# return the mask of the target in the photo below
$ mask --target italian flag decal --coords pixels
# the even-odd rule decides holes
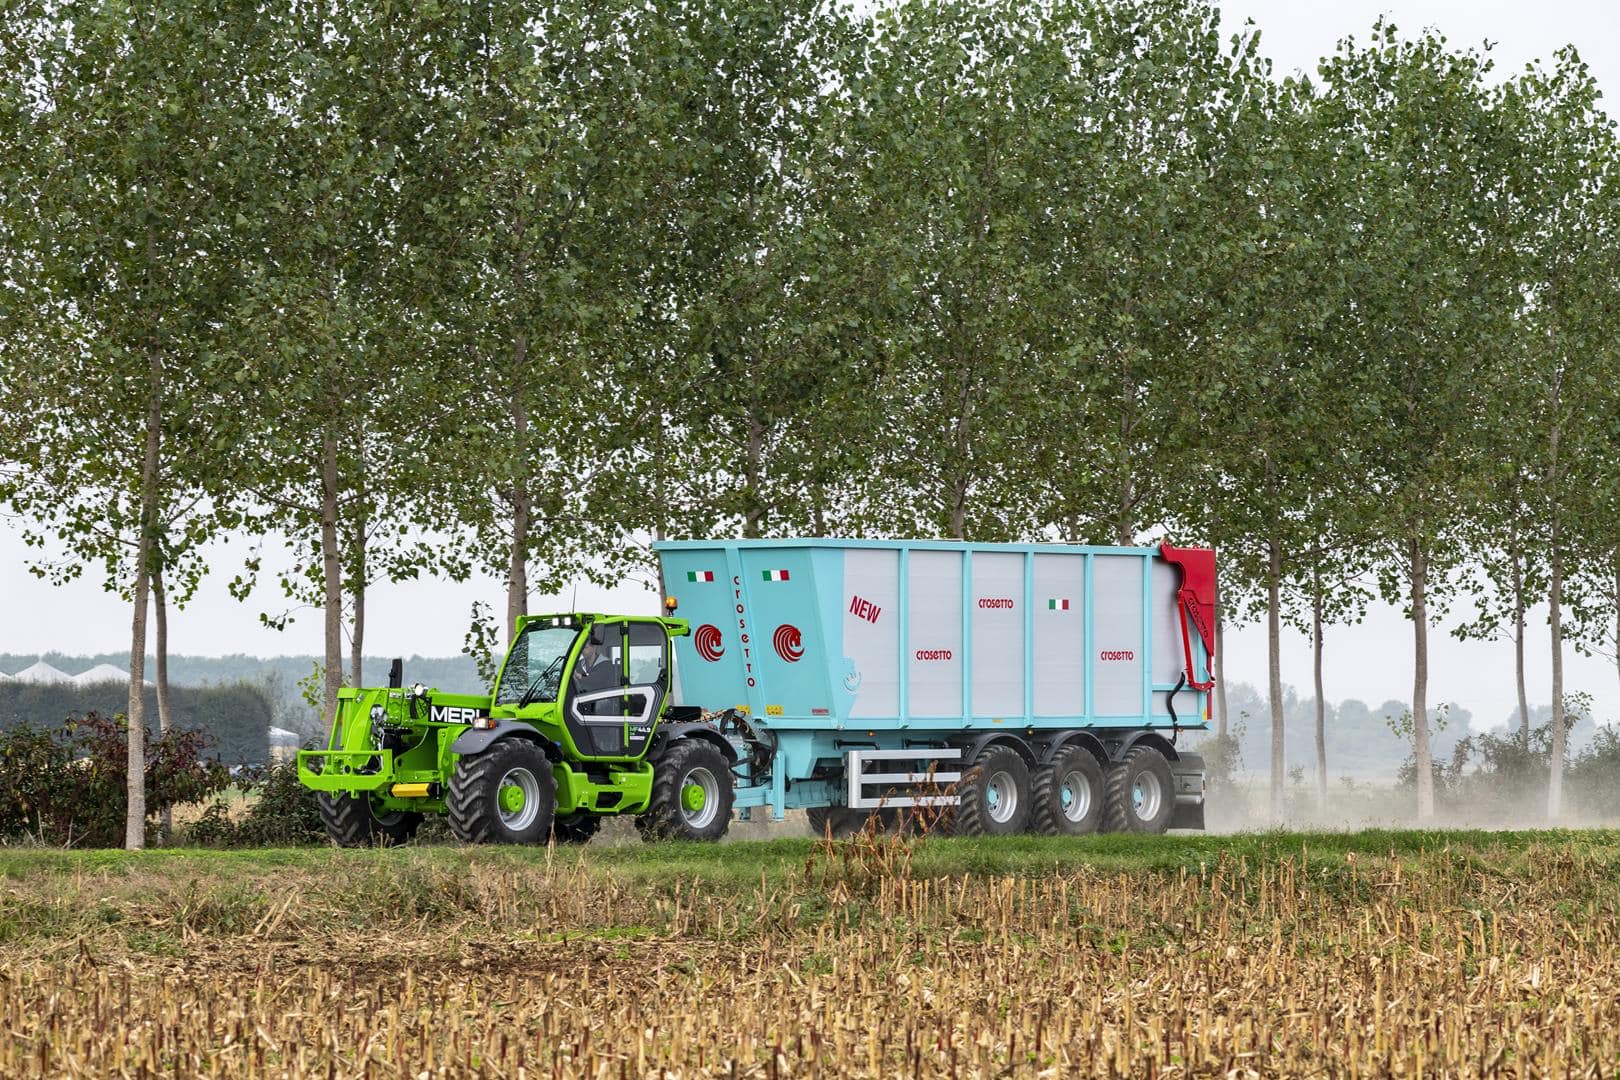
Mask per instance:
[[[784,568],[779,570],[766,570],[762,572],[762,579],[766,581],[785,581],[789,580],[789,571]]]
[[[690,582],[712,582],[716,579],[713,571],[691,571],[687,573],[687,580]]]
[[[1066,611],[1070,609],[1070,600],[1067,598],[1051,598],[1049,601],[1049,610],[1057,610]]]

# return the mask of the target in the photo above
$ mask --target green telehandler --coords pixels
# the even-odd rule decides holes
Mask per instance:
[[[446,694],[418,685],[403,687],[400,661],[395,660],[387,689],[341,689],[328,749],[302,751],[297,759],[300,781],[317,792],[328,834],[340,846],[401,843],[413,837],[425,814],[442,812],[459,840],[482,843],[586,842],[609,814],[635,814],[639,832],[647,839],[718,840],[730,824],[738,751],[718,720],[698,708],[670,705],[671,640],[690,632],[682,619],[575,613],[522,617],[489,696]]]

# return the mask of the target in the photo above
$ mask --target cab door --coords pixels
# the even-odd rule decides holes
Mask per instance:
[[[668,692],[669,672],[667,635],[661,623],[630,621],[599,621],[589,630],[602,660],[587,673],[578,657],[564,708],[565,722],[581,756],[597,758],[634,758],[643,755],[654,730]]]

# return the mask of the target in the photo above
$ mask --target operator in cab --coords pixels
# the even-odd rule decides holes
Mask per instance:
[[[604,690],[617,689],[621,684],[618,671],[597,635],[594,629],[587,638],[575,667],[573,677],[575,694],[582,695]],[[611,700],[588,702],[580,706],[580,712],[598,715],[607,713]]]

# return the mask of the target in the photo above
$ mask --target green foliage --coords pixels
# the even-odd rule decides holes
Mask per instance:
[[[289,762],[252,771],[233,779],[248,801],[245,811],[233,817],[225,800],[214,801],[198,820],[187,829],[183,838],[186,842],[207,847],[278,847],[326,843],[327,836],[320,813],[316,794],[299,781],[295,764]]]
[[[127,726],[121,716],[110,719],[93,712],[80,719],[70,719],[53,727],[20,724],[0,731],[0,838],[68,847],[111,847],[123,844],[126,808]],[[211,740],[203,730],[175,728],[160,738],[146,732],[146,806],[149,822],[166,808],[205,800],[224,789],[230,781],[224,766],[203,756]]]

